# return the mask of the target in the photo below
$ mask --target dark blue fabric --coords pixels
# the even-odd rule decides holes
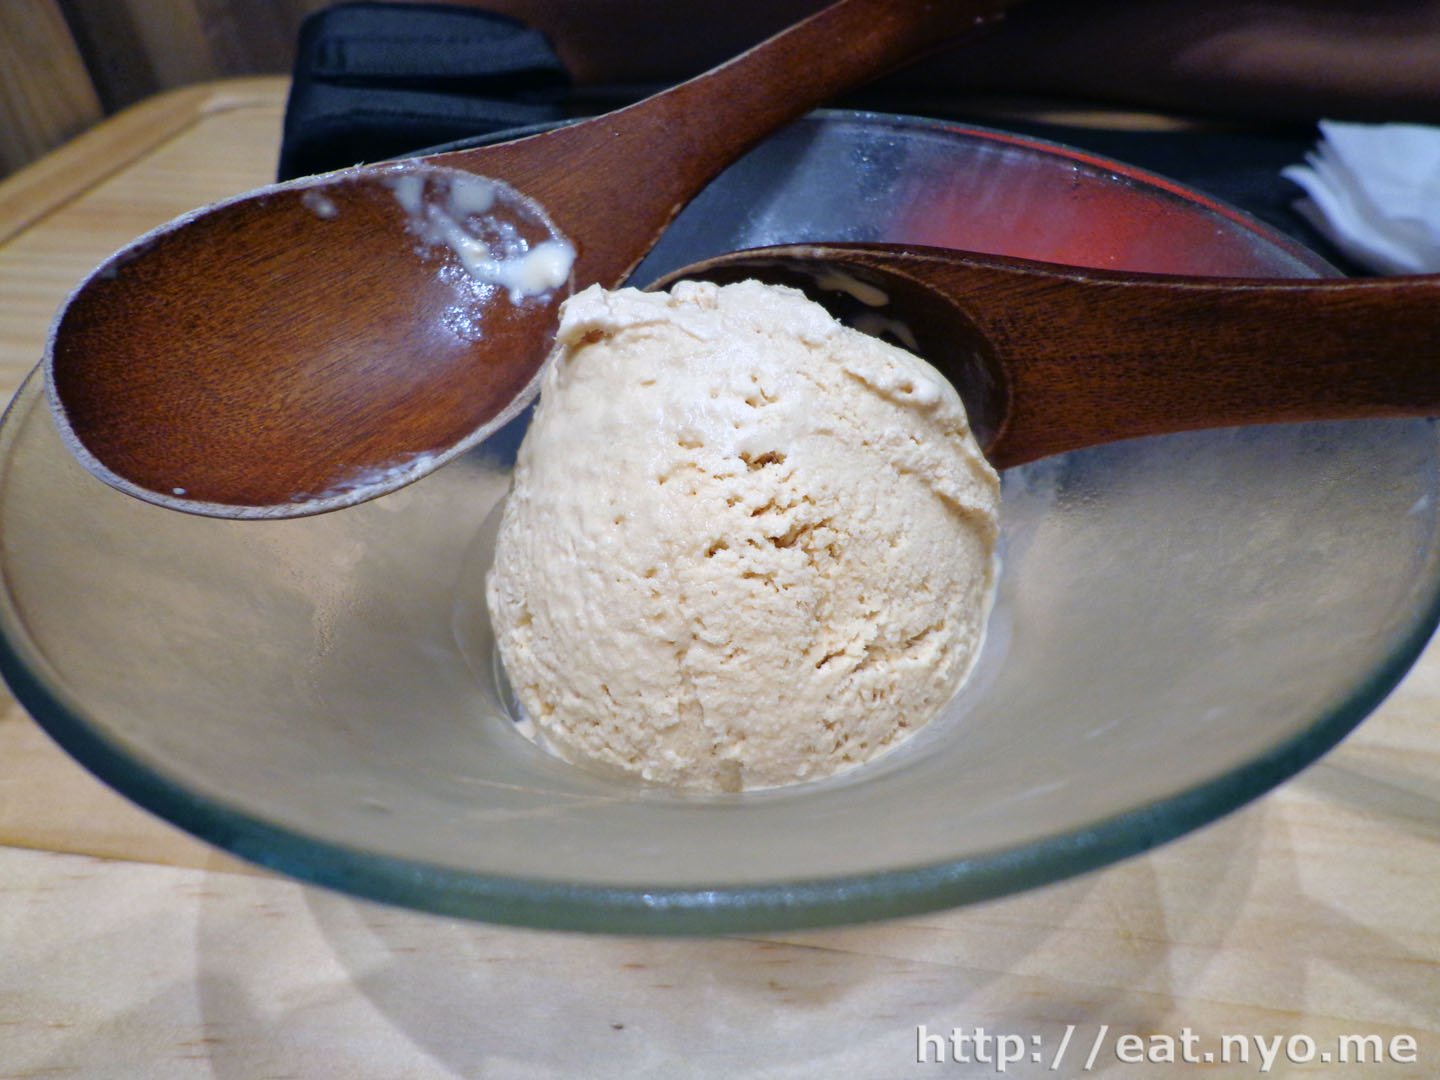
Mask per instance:
[[[279,168],[280,180],[393,157],[454,140],[565,118],[571,89],[569,76],[544,37],[516,21],[474,8],[433,4],[362,2],[327,7],[309,18],[302,27],[286,113]]]

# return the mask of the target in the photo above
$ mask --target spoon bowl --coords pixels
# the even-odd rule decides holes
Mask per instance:
[[[457,265],[463,249],[434,234],[434,216],[467,221],[470,235],[487,235],[516,254],[501,266],[522,267],[529,252],[564,243],[541,207],[508,188],[437,166],[405,164],[296,182],[232,201],[143,238],[105,264],[71,299],[51,343],[48,359],[52,403],[65,441],[90,469],[124,491],[196,510],[283,502],[314,512],[353,501],[371,487],[395,487],[458,453],[517,411],[541,362],[568,276],[537,289],[508,290]],[[481,183],[494,197],[482,215],[452,215],[446,206]],[[504,362],[476,363],[480,347]],[[406,211],[403,198],[423,199]]]
[[[985,454],[998,469],[1016,466],[1052,455],[1134,437],[1261,423],[1430,416],[1440,412],[1440,276],[1344,280],[1215,278],[1088,269],[938,248],[876,244],[784,245],[731,253],[671,271],[650,286],[657,289],[694,276],[724,283],[751,277],[800,288],[851,325],[885,335],[929,360],[956,385]]]
[[[487,436],[523,406],[545,354],[559,303],[573,286],[618,283],[636,266],[677,212],[723,168],[771,132],[832,97],[989,22],[1015,0],[949,0],[945,3],[896,4],[888,0],[841,0],[718,68],[626,109],[510,142],[421,158],[407,164],[360,167],[265,189],[173,222],[112,257],[81,284],[57,317],[45,361],[50,403],[65,441],[91,472],[128,493],[177,509],[229,517],[298,517],[366,500],[413,481]],[[569,246],[573,264],[552,259],[533,287],[499,289],[503,278],[528,277],[538,245]],[[501,182],[495,206],[454,205],[470,174]],[[475,260],[499,267],[470,281]]]

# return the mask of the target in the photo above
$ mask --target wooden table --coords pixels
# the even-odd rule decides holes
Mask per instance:
[[[918,1034],[967,1035],[945,1076],[1001,1076],[997,1054],[1025,1053],[1004,1075],[1164,1077],[1187,1066],[1165,1063],[1166,1050],[1220,1053],[1224,1035],[1249,1038],[1250,1063],[1211,1067],[1207,1076],[1261,1076],[1261,1054],[1283,1035],[1270,1075],[1294,1075],[1286,1056],[1317,1057],[1304,1076],[1440,1076],[1440,655],[1433,645],[1392,698],[1329,758],[1248,808],[1145,857],[1017,897],[888,924],[757,938],[634,940],[492,928],[379,907],[269,876],[218,853],[124,802],[66,758],[7,695],[0,713],[0,1077],[428,1078],[433,1077],[897,1077],[937,1072],[935,1040],[917,1064]],[[262,78],[175,91],[110,121],[0,186],[0,383],[7,397],[38,358],[52,312],[78,278],[127,239],[185,210],[268,180],[273,171],[286,84]],[[1317,1064],[1345,1035],[1374,1036],[1416,1062],[1345,1068]],[[1159,1061],[1133,1065],[1137,1043],[1114,1041],[1130,1034]],[[1059,1069],[1049,1067],[1070,1024],[1071,1042]],[[1082,1065],[1104,1024],[1104,1041],[1088,1073]]]

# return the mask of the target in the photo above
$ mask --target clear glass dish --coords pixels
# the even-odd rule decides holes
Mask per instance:
[[[1257,796],[1325,752],[1373,708],[1409,667],[1437,622],[1437,441],[1429,422],[1370,422],[1229,430],[1131,442],[1039,463],[1005,475],[1002,579],[991,631],[975,677],[942,716],[897,752],[844,777],[782,791],[700,799],[635,788],[561,764],[516,733],[479,599],[493,515],[525,418],[438,474],[380,501],[313,519],[230,523],[175,514],[119,495],[82,471],[62,449],[33,376],[0,424],[0,662],[16,695],[70,753],[134,801],[240,856],[313,882],[415,908],[523,925],[647,933],[771,930],[895,916],[990,897],[1082,872],[1181,834]],[[1331,272],[1315,257],[1233,210],[1117,163],[1012,135],[906,118],[827,112],[798,123],[735,166],[689,209],[637,275],[640,281],[695,257],[754,244],[803,239],[905,239],[1096,265],[1197,272],[1304,276]]]

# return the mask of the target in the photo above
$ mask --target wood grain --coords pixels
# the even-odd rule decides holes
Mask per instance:
[[[229,82],[175,91],[134,107],[0,183],[0,391],[8,397],[43,354],[46,332],[61,302],[94,264],[138,235],[193,208],[273,180],[287,82],[279,77]]]
[[[105,110],[113,112],[166,90],[227,77],[288,72],[293,62],[295,42],[302,19],[332,0],[57,0],[75,34]]]
[[[55,0],[9,0],[0,7],[0,176],[19,167],[99,120],[102,111],[98,97]]]

